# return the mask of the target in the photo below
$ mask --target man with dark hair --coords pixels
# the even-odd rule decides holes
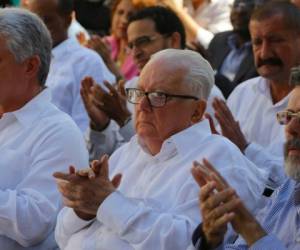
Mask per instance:
[[[282,163],[284,135],[283,127],[276,123],[275,117],[277,112],[286,108],[290,91],[294,88],[289,83],[289,77],[291,68],[300,64],[300,10],[294,5],[287,1],[271,1],[254,10],[250,22],[250,28],[255,64],[260,77],[251,79],[237,86],[228,99],[227,103],[227,107],[225,102],[216,99],[213,104],[216,112],[216,118],[218,119],[223,135],[228,138],[237,145],[244,154],[257,165],[269,171],[271,180],[270,184],[274,188],[281,184],[284,180],[285,176],[282,170]]]
[[[230,18],[234,30],[217,33],[212,40],[208,48],[209,58],[213,66],[217,72],[216,75],[216,85],[221,89],[226,98],[238,84],[244,81],[257,76],[257,73],[255,68],[250,35],[248,24],[249,26],[250,17],[255,5],[255,0],[235,0],[232,8]]]
[[[89,121],[80,96],[80,84],[82,79],[87,76],[92,76],[97,82],[101,83],[105,80],[114,82],[115,77],[111,74],[98,54],[91,50],[81,46],[75,41],[67,37],[67,31],[70,25],[72,18],[73,4],[73,0],[32,0],[28,2],[28,9],[40,16],[45,23],[51,34],[53,42],[52,58],[49,75],[46,84],[52,90],[52,100],[55,105],[63,111],[70,115],[83,132],[87,129]]]

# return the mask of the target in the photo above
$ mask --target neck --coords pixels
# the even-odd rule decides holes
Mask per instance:
[[[245,43],[250,41],[250,36],[249,32],[236,31],[235,33],[237,38],[237,42],[239,47],[243,46],[244,43],[245,45]]]
[[[64,34],[66,35],[61,38],[54,41],[53,40],[53,44],[52,48],[54,48],[61,44],[63,42],[68,39],[68,38],[67,34]]]
[[[143,139],[143,141],[148,150],[149,150],[150,154],[154,156],[155,155],[159,153],[161,149],[162,143],[160,140],[147,139]]]
[[[27,91],[21,93],[26,93],[26,95],[22,94],[16,95],[8,100],[8,101],[0,105],[0,118],[1,116],[1,112],[2,114],[4,113],[13,112],[20,109],[24,106],[42,91],[43,89],[44,88],[39,85],[33,87]]]
[[[288,82],[280,82],[270,81],[271,94],[272,100],[274,104],[282,100],[283,99],[292,91],[293,87],[288,84]]]

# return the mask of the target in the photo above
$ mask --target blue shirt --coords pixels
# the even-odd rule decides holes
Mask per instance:
[[[233,81],[238,70],[243,60],[248,54],[248,53],[252,53],[251,48],[251,43],[250,41],[245,43],[240,47],[238,47],[237,36],[236,34],[231,34],[228,38],[227,42],[230,49],[229,53],[224,60],[224,61],[219,71],[219,73],[225,76],[231,81]]]
[[[291,179],[288,179],[279,189],[275,191],[270,202],[264,210],[258,217],[262,218],[262,220],[258,219],[261,224],[268,234],[268,235],[255,242],[251,247],[248,247],[244,240],[240,236],[233,245],[224,245],[226,250],[232,249],[237,250],[251,249],[252,250],[284,250],[282,249],[296,250],[300,250],[300,233],[299,229],[300,225],[300,183],[297,183]]]

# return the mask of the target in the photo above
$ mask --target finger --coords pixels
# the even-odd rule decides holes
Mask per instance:
[[[71,176],[72,175],[61,172],[55,172],[54,174],[53,172],[53,177],[55,177],[57,179],[63,180],[70,181],[71,177]]]
[[[95,84],[93,87],[93,96],[97,97],[95,98],[104,97],[102,96],[107,95],[107,91],[104,90],[99,84]]]
[[[191,169],[191,172],[193,177],[200,187],[204,186],[207,182],[205,178],[203,176],[201,170],[199,170],[199,167],[194,165],[193,166]]]
[[[213,166],[206,158],[203,158],[203,165],[213,173],[215,173],[213,174],[219,178],[217,178],[218,182],[220,182],[224,188],[225,188],[229,187],[229,184],[227,182],[220,174]]]
[[[211,181],[212,180],[211,176],[211,172],[210,171],[206,166],[202,164],[197,161],[194,161],[193,164],[194,167],[198,169],[197,170],[201,176],[203,178],[207,181]]]
[[[217,208],[222,203],[234,196],[235,193],[233,189],[226,189],[226,190],[212,194],[209,194],[209,197],[207,197],[207,194],[205,194],[207,198],[206,200],[200,201],[203,202],[202,207],[202,209],[206,209],[210,211]],[[200,192],[201,194],[201,189]]]
[[[90,77],[86,77],[81,81],[81,85],[84,90],[88,92],[90,91],[92,86],[93,86],[93,79]]]
[[[116,90],[109,82],[105,81],[104,80],[104,84],[109,90],[109,94],[112,96],[118,96],[118,94]]]
[[[205,112],[204,116],[207,120],[208,119],[211,131],[213,134],[219,134],[215,127],[213,119],[210,114],[206,113]]]
[[[238,206],[240,204],[240,200],[232,195],[232,196],[227,197],[228,201],[225,201],[225,199],[223,204],[221,204],[212,210],[211,211],[207,216],[206,219],[209,220],[216,220],[226,214],[234,212],[234,211]]]
[[[74,166],[69,166],[69,174],[75,174],[76,170]]]
[[[112,182],[113,186],[116,188],[118,188],[121,182],[122,176],[122,174],[118,174],[114,176],[111,182]]]
[[[234,120],[234,118],[232,114],[225,101],[221,99],[217,98],[215,98],[215,104],[218,108],[228,119],[233,120]]]
[[[210,196],[211,195],[213,194],[215,187],[216,187],[214,182],[208,182],[207,184],[203,186],[200,190],[200,201],[201,207],[205,207],[204,204],[204,203]]]
[[[105,155],[102,156],[101,160],[102,162],[100,171],[100,175],[105,178],[108,179],[109,179],[109,175],[108,162],[109,156],[105,154]]]
[[[235,217],[235,213],[233,212],[229,213],[224,214],[222,217],[221,217],[214,221],[214,228],[221,228],[227,226],[227,224],[233,221]]]
[[[125,82],[126,81],[122,79],[118,81],[118,86],[117,84],[118,92],[122,95],[120,96],[126,97]]]
[[[94,179],[96,176],[92,168],[84,168],[86,169],[82,169],[76,172],[76,175],[83,177],[88,177],[90,179]]]
[[[100,172],[102,162],[98,160],[94,160],[93,162],[92,160],[91,167],[92,169],[95,174],[98,175]]]

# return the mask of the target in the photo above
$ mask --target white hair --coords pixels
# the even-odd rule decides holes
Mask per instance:
[[[50,34],[44,23],[42,21],[37,15],[30,12],[24,9],[16,8],[5,8],[0,10],[0,37],[4,38],[6,42],[6,45],[9,50],[14,56],[17,62],[21,63],[28,58],[37,55],[40,59],[41,63],[40,68],[38,74],[38,79],[41,85],[45,84],[49,69],[51,57],[52,42]]]
[[[185,69],[187,72],[184,79],[184,84],[187,84],[189,86],[191,93],[201,99],[207,100],[210,94],[211,90],[214,85],[214,72],[211,66],[208,61],[203,58],[200,54],[196,52],[191,50],[169,49],[164,50],[160,51],[151,56],[150,63],[160,60],[163,60],[167,64],[175,70],[180,68],[181,69]]]

